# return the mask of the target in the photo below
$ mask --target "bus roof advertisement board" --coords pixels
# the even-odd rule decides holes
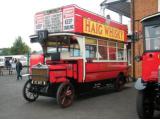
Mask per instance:
[[[48,30],[48,32],[58,32],[62,31],[62,14],[61,10],[55,9],[52,10],[44,11],[36,14],[35,17],[35,32],[37,32],[39,30]]]
[[[74,7],[70,7],[72,8],[67,8],[63,9],[63,31],[73,31],[74,29]]]
[[[96,35],[102,37],[108,38],[116,40],[124,41],[124,31],[121,30],[110,26],[106,24],[102,24],[89,19],[83,18],[83,32],[89,34]]]
[[[105,22],[108,21],[104,17],[94,13],[88,11],[78,7],[79,6],[73,5],[68,5],[70,6],[66,6],[56,9],[54,9],[37,13],[35,16],[35,32],[37,33],[38,30],[48,30],[48,32],[68,32],[83,33],[97,36],[98,37],[102,37],[120,41],[125,42],[127,37],[127,27],[124,25],[111,21],[109,23]]]

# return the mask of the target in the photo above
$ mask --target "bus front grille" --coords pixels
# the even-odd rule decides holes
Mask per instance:
[[[32,80],[35,81],[48,81],[48,69],[38,69],[32,68]]]

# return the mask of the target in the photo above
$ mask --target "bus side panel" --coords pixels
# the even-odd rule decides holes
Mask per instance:
[[[85,82],[91,82],[101,80],[116,78],[119,74],[121,72],[123,72],[126,76],[127,74],[127,63],[123,62],[120,63],[116,62],[98,62],[94,63],[86,63],[86,77]]]
[[[67,77],[69,78],[73,78],[75,80],[79,79],[77,78],[78,74],[77,73],[77,64],[65,64],[65,65],[67,69]]]
[[[82,33],[83,31],[83,21],[82,16],[75,15],[75,32],[77,32]]]
[[[78,59],[80,60],[76,60],[76,62],[67,64],[61,64],[61,66],[65,66],[66,68],[66,74],[67,72],[66,76],[67,78],[71,78],[80,83],[84,82],[83,81],[83,59]]]
[[[142,63],[142,79],[146,82],[150,82],[154,81],[157,82],[158,80],[158,67],[160,64],[160,52],[152,52],[150,53],[145,53],[143,54]]]
[[[77,65],[78,70],[77,73],[74,74],[77,74],[78,78],[78,82],[81,83],[83,82],[83,60],[81,59],[82,60],[78,60],[78,65],[77,63],[78,67]]]

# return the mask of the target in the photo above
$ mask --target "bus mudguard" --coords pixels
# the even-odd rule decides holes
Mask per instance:
[[[143,83],[141,78],[140,78],[138,78],[135,84],[135,88],[138,90],[142,90],[146,88],[146,84],[144,82]]]

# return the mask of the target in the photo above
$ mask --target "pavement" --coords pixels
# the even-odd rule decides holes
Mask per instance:
[[[5,74],[2,76],[0,76],[0,119],[60,119],[114,119],[137,119],[138,117],[136,111],[136,94],[137,92],[134,87],[134,83],[131,82],[127,84],[123,90],[119,92],[114,92],[113,89],[107,89],[99,90],[87,93],[82,95],[77,98],[72,106],[64,109],[60,108],[56,102],[56,99],[53,98],[40,96],[37,100],[37,101],[30,103],[24,100],[23,96],[22,95],[22,91],[24,84],[27,80],[27,77],[23,77],[23,79],[18,81],[16,79],[16,75],[14,71],[12,75]],[[160,118],[160,114],[158,112],[155,114],[155,118]],[[27,72],[23,71],[23,74]]]

